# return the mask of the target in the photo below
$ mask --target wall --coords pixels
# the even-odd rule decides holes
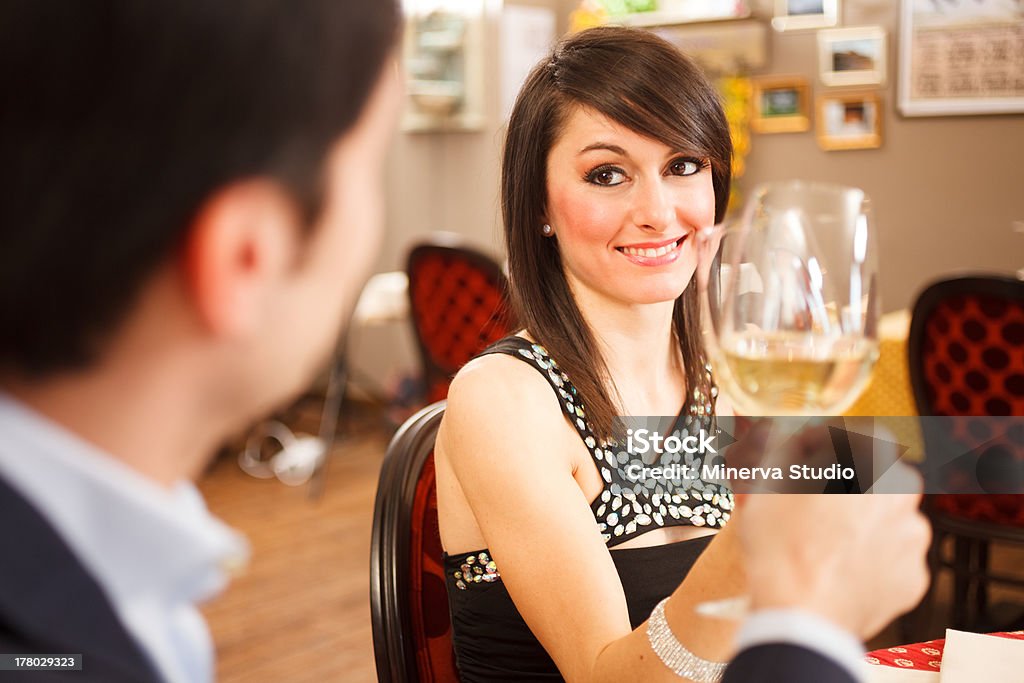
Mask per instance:
[[[404,270],[407,251],[421,237],[433,231],[456,232],[468,243],[502,259],[499,193],[500,155],[504,133],[499,79],[500,39],[499,23],[502,1],[488,0],[488,14],[485,27],[486,121],[482,131],[438,133],[398,133],[392,147],[386,171],[386,238],[378,264],[378,271]],[[357,386],[379,392],[390,390],[400,376],[418,372],[417,350],[408,323],[403,322],[352,331],[349,341],[349,354]],[[569,11],[578,4],[575,0],[505,0],[504,4],[546,7],[557,12],[556,35],[562,35],[567,28]]]
[[[876,211],[881,263],[880,281],[883,309],[890,310],[911,306],[917,293],[931,280],[958,270],[1013,271],[1024,266],[1024,234],[1013,234],[1011,222],[1024,220],[1024,115],[903,118],[896,109],[898,56],[899,3],[895,0],[845,0],[841,5],[843,26],[882,25],[888,32],[888,80],[882,91],[884,114],[881,149],[825,152],[818,147],[813,129],[803,133],[754,135],[743,188],[752,189],[758,182],[790,178],[817,179],[860,186],[870,195]],[[806,75],[816,95],[827,90],[818,80],[816,31],[776,33],[771,31],[770,73]]]
[[[459,233],[468,241],[490,252],[499,253],[501,240],[498,186],[504,124],[500,110],[499,69],[499,39],[500,2],[491,2],[486,28],[485,72],[486,76],[486,123],[483,130],[476,132],[426,133],[401,133],[393,146],[387,173],[388,236],[379,265],[383,270],[402,269],[408,248],[423,234],[437,230]],[[559,36],[566,30],[569,10],[577,4],[574,0],[505,0],[504,5],[540,6],[555,10],[558,22],[556,31]]]

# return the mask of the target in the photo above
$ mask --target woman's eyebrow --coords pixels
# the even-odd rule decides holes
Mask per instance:
[[[628,157],[628,153],[621,147],[610,143],[599,142],[595,142],[583,148],[577,155],[582,155],[588,152],[598,150],[605,150],[610,151],[621,156]]]
[[[629,153],[621,147],[612,143],[600,142],[596,142],[586,146],[579,151],[578,157],[588,152],[599,150],[609,151],[621,156],[628,158],[630,157]],[[692,149],[676,148],[670,148],[665,155],[666,159],[678,156],[688,156],[702,158],[707,155],[694,152]]]

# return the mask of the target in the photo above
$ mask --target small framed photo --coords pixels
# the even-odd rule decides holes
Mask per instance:
[[[837,25],[839,8],[839,0],[775,0],[775,8],[772,26],[778,31],[786,31],[806,29],[814,29],[833,26]]]
[[[886,32],[880,27],[864,27],[823,30],[818,33],[820,76],[823,83],[830,86],[865,85],[882,85],[886,78],[886,53],[887,49]]]
[[[810,88],[806,78],[799,76],[773,76],[760,78],[753,80],[753,114],[751,125],[756,132],[767,133],[801,132],[810,129]]]
[[[877,92],[833,92],[818,97],[817,134],[819,146],[825,150],[867,149],[880,147],[882,139],[881,131],[882,109],[881,98]]]

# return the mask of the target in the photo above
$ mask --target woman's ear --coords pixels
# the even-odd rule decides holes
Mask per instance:
[[[181,258],[181,268],[188,297],[202,325],[214,336],[243,337],[261,329],[262,317],[269,309],[267,298],[283,283],[299,252],[302,233],[298,211],[287,192],[276,182],[261,179],[239,182],[220,189],[205,202],[197,213],[188,232]]]

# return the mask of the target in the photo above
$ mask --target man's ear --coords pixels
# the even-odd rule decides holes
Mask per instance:
[[[261,318],[269,310],[268,301],[295,262],[301,231],[298,211],[284,188],[271,180],[251,180],[232,184],[219,190],[202,205],[189,229],[182,254],[182,271],[189,298],[202,324],[215,336],[242,337],[261,329]]]

